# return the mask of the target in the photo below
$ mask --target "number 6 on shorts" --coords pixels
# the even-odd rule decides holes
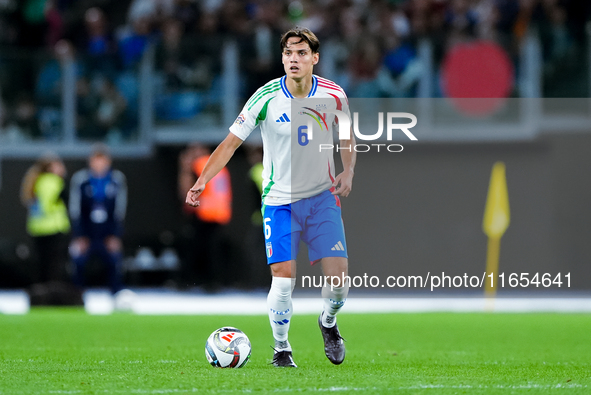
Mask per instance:
[[[272,219],[267,217],[267,218],[264,219],[264,231],[265,239],[269,239],[271,236],[271,226],[267,223]]]

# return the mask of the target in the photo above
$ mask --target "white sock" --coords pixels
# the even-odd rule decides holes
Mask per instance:
[[[267,298],[268,312],[276,348],[278,347],[283,350],[292,351],[288,341],[288,334],[292,313],[292,288],[293,278],[273,277],[271,287]]]
[[[331,286],[327,285],[322,288],[322,296],[324,300],[324,308],[322,316],[322,324],[324,327],[331,328],[336,324],[336,315],[345,303],[349,288],[348,284],[343,287],[337,287],[331,288]]]

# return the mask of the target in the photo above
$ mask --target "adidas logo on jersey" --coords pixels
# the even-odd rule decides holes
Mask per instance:
[[[331,250],[336,251],[343,251],[345,250],[343,245],[340,240],[335,246],[331,248]]]
[[[286,113],[283,113],[283,114],[280,118],[275,121],[277,122],[290,122],[290,120]]]

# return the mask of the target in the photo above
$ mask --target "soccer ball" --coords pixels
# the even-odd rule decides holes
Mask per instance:
[[[223,327],[214,331],[207,340],[205,346],[205,354],[209,363],[215,367],[228,368],[239,368],[245,366],[249,359],[251,352],[251,345],[249,340],[245,333],[238,329],[233,327]]]

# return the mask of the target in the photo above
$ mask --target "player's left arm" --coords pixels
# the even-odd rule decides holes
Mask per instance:
[[[334,190],[332,194],[338,195],[343,197],[347,197],[351,191],[357,154],[354,148],[355,144],[354,132],[351,129],[350,139],[340,140],[340,149],[341,159],[343,166],[343,172],[337,175],[333,183]]]

